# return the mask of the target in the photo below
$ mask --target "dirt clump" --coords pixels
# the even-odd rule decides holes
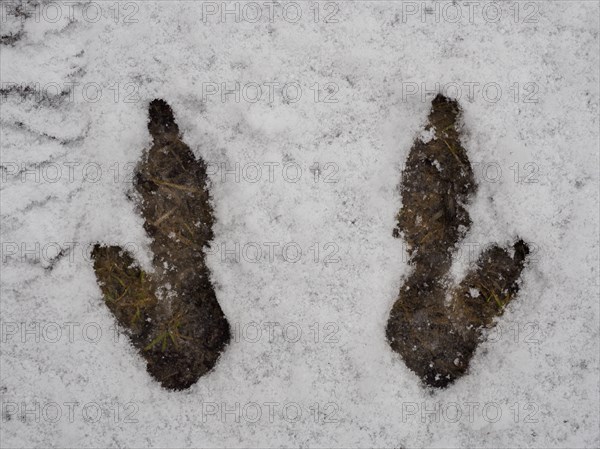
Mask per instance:
[[[137,167],[134,182],[136,193],[134,198],[145,221],[144,227],[151,240],[154,272],[146,273],[139,267],[133,257],[120,247],[96,245],[92,252],[95,272],[106,304],[135,346],[147,362],[147,370],[165,388],[178,390],[188,388],[214,367],[220,354],[230,339],[230,329],[213,289],[203,250],[213,238],[213,213],[207,188],[206,166],[202,160],[197,160],[188,146],[182,141],[170,106],[162,100],[155,100],[150,103],[148,127],[154,143]]]
[[[414,268],[399,292],[399,296],[392,309],[387,327],[387,338],[393,350],[400,354],[409,368],[415,372],[426,384],[435,387],[445,387],[467,372],[468,366],[485,329],[493,326],[495,318],[503,313],[504,307],[514,299],[519,289],[518,283],[529,249],[525,242],[518,240],[513,247],[507,249],[494,245],[485,251],[461,283],[454,288],[450,285],[449,272],[457,245],[465,236],[471,224],[467,206],[477,188],[467,153],[461,144],[458,123],[460,108],[456,101],[439,95],[433,100],[426,130],[414,143],[407,160],[401,185],[402,207],[397,216],[398,223],[393,236],[404,238],[408,246],[409,264]]]

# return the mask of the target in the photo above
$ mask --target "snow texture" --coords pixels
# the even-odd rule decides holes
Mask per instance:
[[[43,14],[24,18],[3,11],[3,30],[21,31],[20,39],[1,46],[2,272],[1,446],[15,447],[600,447],[598,254],[599,170],[599,4],[591,1],[501,2],[487,8],[445,2],[284,2],[262,7],[258,21],[254,5],[233,2],[148,1],[142,2],[83,2],[62,6],[59,21],[46,1],[25,4]],[[480,188],[469,210],[474,224],[457,254],[452,274],[458,280],[485,245],[524,239],[535,247],[518,296],[476,353],[469,374],[445,390],[427,390],[389,347],[383,335],[389,312],[409,268],[403,240],[391,237],[401,199],[397,188],[409,148],[422,132],[436,83],[463,106],[464,141]],[[151,142],[146,126],[148,102],[164,98],[173,108],[185,142],[209,164],[216,221],[215,236],[208,258],[218,299],[232,327],[233,338],[214,370],[186,392],[167,392],[148,376],[142,359],[120,331],[102,299],[88,253],[95,242],[136,248],[135,257],[147,269],[151,260],[141,218],[130,199],[132,166]],[[222,92],[234,88],[240,82],[240,98]],[[263,91],[256,102],[256,82]],[[457,6],[463,15],[454,21]]]

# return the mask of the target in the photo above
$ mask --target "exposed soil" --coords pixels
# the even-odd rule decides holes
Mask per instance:
[[[147,362],[147,371],[167,389],[186,389],[214,367],[220,354],[231,338],[229,325],[216,298],[205,262],[203,249],[212,239],[213,214],[206,185],[207,177],[204,161],[196,159],[187,145],[180,140],[178,128],[169,105],[162,100],[155,100],[150,103],[148,128],[155,141],[138,166],[134,183],[137,194],[135,198],[145,222],[144,227],[151,239],[154,273],[146,273],[140,269],[133,258],[119,247],[96,245],[93,250],[94,269],[106,304]]]
[[[477,188],[466,150],[461,145],[457,123],[460,112],[458,103],[439,94],[433,101],[426,131],[433,137],[427,143],[417,137],[408,157],[401,187],[403,206],[397,216],[398,224],[393,234],[406,240],[413,270],[400,291],[398,299],[392,309],[387,328],[387,338],[392,348],[401,355],[407,365],[427,384],[434,387],[445,387],[467,372],[468,366],[485,329],[494,325],[494,318],[502,314],[505,306],[516,297],[519,287],[518,282],[529,250],[528,245],[520,239],[512,248],[504,248],[494,245],[483,253],[475,265],[458,286],[453,288],[448,279],[454,252],[471,225],[467,205]]]

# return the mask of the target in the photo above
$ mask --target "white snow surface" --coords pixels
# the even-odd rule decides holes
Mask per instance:
[[[314,21],[314,3],[295,2],[304,15],[295,24],[282,18],[280,3],[271,22],[264,12],[257,23],[205,15],[207,1],[140,1],[114,18],[115,2],[95,2],[105,15],[95,22],[82,18],[85,2],[75,5],[74,20],[25,20],[22,40],[1,47],[1,83],[73,86],[73,96],[58,97],[52,89],[46,102],[8,92],[1,104],[2,211],[1,447],[599,447],[599,170],[599,4],[593,1],[566,1],[497,3],[504,16],[494,23],[475,9],[474,20],[437,20],[431,15],[407,15],[407,2],[370,1],[319,3],[320,18]],[[464,141],[480,188],[469,209],[473,223],[465,241],[477,252],[490,243],[510,244],[519,236],[534,245],[534,255],[523,275],[521,291],[472,360],[470,373],[445,390],[427,390],[386,343],[385,328],[390,309],[409,270],[404,242],[391,236],[401,203],[398,186],[409,149],[423,129],[433,94],[421,98],[422,82],[430,91],[452,82],[462,87]],[[120,330],[114,339],[115,321],[103,302],[89,256],[89,244],[137,245],[136,259],[148,269],[151,260],[141,218],[127,195],[131,190],[131,165],[152,142],[146,127],[148,102],[159,97],[171,104],[185,142],[212,167],[210,185],[216,215],[215,236],[208,259],[217,295],[235,335],[214,370],[185,392],[167,392],[147,374],[144,362]],[[245,97],[203,95],[203,89],[237,82],[248,88]],[[279,87],[269,99],[267,83],[300,83],[302,98],[287,102]],[[467,99],[467,83],[496,83],[503,91],[497,102],[494,88]],[[459,280],[473,260],[461,250],[451,274]],[[83,179],[81,168],[91,163],[103,168],[99,182]],[[80,88],[96,82],[103,95],[95,102],[85,98]],[[239,183],[215,164],[242,167]],[[262,85],[263,98],[251,103],[251,83]],[[55,260],[50,256],[71,241],[78,245]],[[222,257],[221,246],[231,251],[238,242],[242,255]],[[318,82],[321,100],[330,94],[337,102],[315,101],[314,84]],[[436,8],[436,2],[408,2],[418,8]],[[259,180],[252,183],[255,163],[264,167]],[[57,182],[48,182],[57,166],[63,169]],[[406,96],[407,86],[418,86],[419,94]],[[262,260],[252,262],[257,247],[262,248]],[[276,163],[271,181],[265,163]],[[299,165],[303,171],[298,182],[291,182]],[[31,170],[22,181],[16,167]],[[268,242],[280,244],[269,258]],[[337,22],[323,22],[330,10]],[[292,263],[298,246],[303,257]],[[127,12],[137,23],[124,23]],[[289,243],[286,260],[280,248]],[[535,22],[524,21],[533,10]]]

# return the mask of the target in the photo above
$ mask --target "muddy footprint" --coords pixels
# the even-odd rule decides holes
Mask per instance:
[[[402,207],[397,217],[398,223],[393,236],[404,238],[407,244],[412,272],[403,286],[391,312],[387,327],[387,338],[392,348],[401,355],[407,365],[427,384],[434,387],[445,387],[467,372],[468,366],[485,329],[493,326],[494,318],[502,314],[505,306],[514,299],[519,289],[518,282],[530,249],[521,239],[508,249],[494,245],[483,253],[473,268],[459,285],[453,288],[448,278],[454,252],[471,225],[471,221],[466,206],[476,191],[474,176],[466,151],[461,145],[457,125],[460,109],[456,101],[438,95],[433,101],[425,132],[415,141],[408,157],[401,186]]]
[[[179,131],[170,106],[162,100],[153,100],[149,108],[149,130],[153,138],[153,145],[136,168],[134,183],[137,194],[135,199],[145,221],[144,228],[151,239],[154,273],[145,273],[131,256],[119,247],[96,245],[92,252],[95,272],[106,304],[118,322],[126,331],[132,342],[147,362],[147,371],[167,389],[186,389],[214,367],[220,354],[231,338],[229,325],[216,298],[205,263],[203,249],[212,238],[213,215],[206,186],[207,177],[204,161],[196,159],[187,145],[180,140]]]

